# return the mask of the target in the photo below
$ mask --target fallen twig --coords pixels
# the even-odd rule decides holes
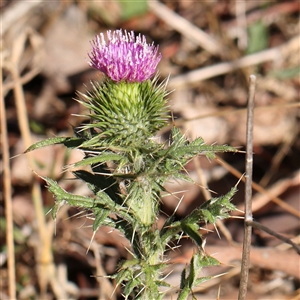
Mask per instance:
[[[245,56],[239,59],[229,62],[225,62],[211,66],[206,67],[198,69],[176,77],[170,79],[169,84],[170,88],[175,88],[177,89],[187,87],[191,84],[214,77],[228,73],[234,71],[238,69],[247,67],[265,62],[270,61],[278,60],[285,56],[286,49],[293,48],[294,44],[299,47],[299,40],[300,36],[296,36],[290,41],[287,44],[262,51],[256,53],[251,55]]]
[[[251,226],[266,232],[267,233],[286,243],[290,245],[295,249],[298,254],[300,254],[300,249],[299,245],[295,244],[294,242],[287,238],[279,234],[267,227],[263,225],[258,222],[249,220],[250,221],[246,221],[247,225],[250,226]]]
[[[11,177],[9,155],[9,148],[7,132],[7,123],[5,104],[3,94],[2,81],[1,79],[0,88],[0,98],[1,132],[2,154],[3,159],[4,189],[6,228],[7,255],[8,269],[8,287],[9,299],[16,299],[16,293],[15,256],[14,242],[13,231],[13,225],[12,192]],[[2,68],[0,68],[0,77],[2,80]]]
[[[208,34],[203,31],[199,28],[192,24],[188,21],[174,12],[164,5],[156,1],[147,1],[150,8],[156,15],[164,20],[168,24],[173,28],[189,39],[193,42],[199,45],[208,52],[212,54],[221,54],[223,51],[223,46],[218,41]]]

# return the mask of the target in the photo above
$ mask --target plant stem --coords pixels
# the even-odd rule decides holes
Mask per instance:
[[[245,188],[245,212],[244,235],[243,250],[241,272],[240,284],[239,291],[238,300],[245,300],[246,298],[248,280],[249,270],[251,239],[252,227],[246,221],[252,221],[252,182],[253,160],[253,123],[254,101],[255,95],[256,75],[250,75],[250,80],[248,100],[247,127],[246,138],[247,138],[246,155],[246,170],[245,181],[246,179]]]
[[[247,221],[248,226],[251,226],[260,230],[264,231],[269,234],[286,243],[292,246],[299,255],[300,253],[300,246],[295,243],[291,240],[287,238],[265,226],[257,222],[248,220],[250,221]]]
[[[0,96],[1,134],[2,149],[3,161],[3,168],[4,178],[3,182],[4,186],[5,215],[6,219],[6,230],[7,252],[8,278],[9,291],[8,289],[9,299],[16,299],[16,279],[15,268],[16,270],[15,261],[15,254],[13,231],[13,219],[12,196],[12,191],[10,166],[9,151],[8,139],[7,130],[7,120],[6,115],[5,104],[3,94],[2,81],[1,79],[0,88]],[[0,77],[2,80],[2,67],[0,73]]]

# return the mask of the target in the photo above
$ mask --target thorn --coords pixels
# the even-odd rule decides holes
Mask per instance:
[[[183,190],[174,192],[171,192],[165,191],[163,195],[162,196],[162,197],[169,196],[174,196],[176,199],[175,195],[178,194],[185,193],[189,191],[188,188],[187,190]],[[179,183],[178,180],[177,182]]]
[[[24,152],[11,157],[8,159],[13,159],[18,157],[24,154],[26,154],[30,152],[25,152],[26,150]]]
[[[245,219],[244,216],[229,216],[229,218],[238,219],[243,219],[244,220]]]
[[[125,250],[133,256],[131,257],[135,257],[134,253],[131,251],[125,246],[124,245]]]
[[[136,296],[137,297],[145,290],[146,286],[143,286],[143,287],[138,293]],[[141,272],[139,275],[142,274]]]
[[[173,273],[174,270],[172,270],[168,273],[162,278],[160,279],[163,281],[172,273]]]
[[[85,213],[85,211],[81,211],[71,216],[65,218],[64,221],[68,220],[72,218],[80,215],[84,213]],[[84,215],[86,216],[81,216],[84,217],[89,215]]]
[[[212,276],[212,278],[217,278],[225,275],[229,273],[230,272],[226,272]]]
[[[177,211],[184,197],[184,194],[180,199],[176,207],[175,208],[174,212],[173,213],[174,216]]]
[[[242,214],[246,213],[244,211],[237,208],[236,207],[236,211],[241,212]]]
[[[206,244],[206,239],[204,238],[202,242],[202,245],[201,245],[203,252]]]
[[[95,236],[96,231],[93,231],[93,234],[91,240],[87,249],[86,254],[89,252],[91,245]]]
[[[220,240],[221,238],[219,232],[217,228],[216,224],[213,224],[219,238]]]
[[[47,211],[45,215],[47,216],[53,209],[53,207]]]
[[[182,245],[172,246],[168,244],[166,245],[170,250],[175,251],[177,249],[182,247]]]
[[[178,240],[177,244],[179,244],[180,241],[184,233],[185,232],[181,232],[181,233]]]
[[[209,228],[201,227],[200,225],[199,230],[202,230],[208,232],[213,232],[213,230],[207,229]]]
[[[133,245],[134,235],[135,237],[136,228],[134,228],[131,241],[131,245]]]
[[[112,297],[115,293],[117,288],[118,288],[118,284],[116,284],[115,287],[112,292],[111,297],[112,299],[114,297]]]
[[[235,187],[237,187],[240,182],[245,175],[245,173],[243,173],[241,177],[236,184]]]
[[[220,300],[220,296],[221,286],[220,284],[218,290],[217,299],[215,300]]]

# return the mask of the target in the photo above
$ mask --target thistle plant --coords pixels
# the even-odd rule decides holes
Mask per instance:
[[[186,299],[194,287],[209,278],[199,278],[198,274],[202,267],[218,264],[217,260],[206,255],[203,248],[203,239],[199,232],[200,224],[214,223],[219,219],[227,218],[235,207],[230,201],[236,190],[235,186],[225,195],[208,201],[181,220],[175,220],[175,213],[167,218],[163,226],[159,229],[156,223],[160,212],[159,207],[164,195],[169,193],[163,186],[169,179],[181,179],[193,182],[183,168],[195,156],[204,155],[211,159],[216,152],[237,151],[232,147],[224,145],[207,145],[200,137],[191,142],[175,126],[171,131],[169,140],[161,142],[156,133],[169,122],[169,108],[167,104],[167,81],[159,82],[159,76],[154,74],[161,57],[156,46],[147,43],[145,36],[135,36],[134,32],[117,31],[107,31],[107,37],[100,33],[91,44],[92,49],[88,56],[90,65],[106,75],[104,82],[93,82],[91,91],[79,95],[78,101],[90,111],[85,116],[88,121],[74,129],[74,137],[54,137],[32,145],[26,152],[42,147],[55,144],[62,144],[71,149],[80,149],[84,154],[84,158],[71,166],[77,169],[73,173],[77,179],[81,180],[90,188],[91,196],[75,195],[64,190],[53,179],[44,177],[49,191],[54,194],[55,202],[51,215],[55,219],[60,207],[65,204],[81,208],[93,213],[93,230],[94,234],[101,226],[108,226],[119,231],[127,238],[131,245],[131,259],[121,262],[113,277],[118,285],[122,285],[124,298],[153,300],[163,299],[167,285],[162,274],[167,264],[166,249],[172,248],[172,242],[178,239],[183,233],[194,241],[199,250],[192,258],[189,268],[183,270],[177,299]]]

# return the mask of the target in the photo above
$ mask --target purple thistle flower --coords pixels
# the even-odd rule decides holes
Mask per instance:
[[[101,33],[91,42],[92,50],[88,55],[90,59],[89,64],[96,69],[100,70],[102,72],[115,82],[123,81],[134,82],[141,82],[150,79],[155,72],[158,64],[161,59],[161,53],[158,54],[158,47],[155,47],[154,44],[147,44],[145,36],[140,34],[135,38],[134,31],[128,32],[125,30],[124,35],[121,29],[112,32],[107,30],[108,43],[106,41],[103,33]]]

